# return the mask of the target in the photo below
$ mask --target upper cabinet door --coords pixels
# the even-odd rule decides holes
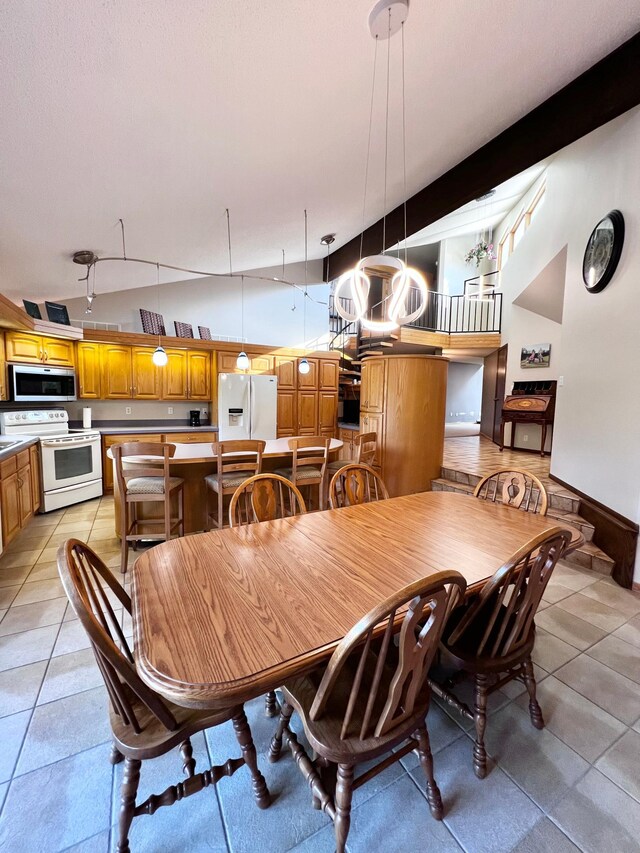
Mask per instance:
[[[384,407],[384,391],[385,369],[385,361],[381,359],[372,358],[366,359],[362,367],[362,374],[360,396],[361,405],[361,410],[371,412],[382,412]]]
[[[131,352],[133,397],[137,399],[160,399],[161,381],[160,368],[153,363],[153,357],[154,349],[147,347],[133,347]]]
[[[79,397],[89,399],[101,399],[101,379],[100,356],[101,348],[100,344],[88,342],[79,342],[77,351],[78,367],[78,377]]]
[[[338,391],[338,361],[330,359],[319,359],[319,390],[324,391]]]
[[[188,397],[188,377],[187,354],[187,350],[180,350],[166,349],[168,363],[161,369],[162,391],[162,399],[171,400],[186,400]]]
[[[6,357],[7,361],[26,363],[42,363],[44,358],[42,337],[14,332],[7,332],[5,337],[6,345]]]
[[[249,371],[253,374],[273,374],[273,357],[265,355],[255,355],[249,354],[251,366]]]
[[[194,400],[211,401],[211,354],[207,351],[194,351],[187,352],[188,368],[188,393],[189,399]]]
[[[302,359],[298,359],[297,364],[297,377],[298,389],[313,390],[318,390],[318,360],[310,358],[308,362],[310,369],[308,373],[304,374],[299,372],[299,364]]]
[[[297,397],[298,435],[316,435],[318,432],[318,393],[313,391],[299,391]]]
[[[75,363],[74,358],[74,342],[72,341],[53,338],[42,338],[43,354],[43,360],[45,364],[59,366],[73,367]]]
[[[132,397],[132,367],[131,350],[128,346],[110,345],[104,345],[102,352],[101,372],[103,399],[124,399]]]
[[[296,390],[297,386],[297,370],[296,359],[282,356],[275,356],[275,370],[278,380],[278,390]]]

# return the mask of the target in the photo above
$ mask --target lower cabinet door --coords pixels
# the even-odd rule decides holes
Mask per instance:
[[[383,414],[366,412],[361,414],[360,427],[360,433],[367,433],[372,432],[376,433],[376,452],[372,468],[383,468],[383,454],[382,450],[383,440]]]
[[[0,496],[2,508],[2,529],[3,543],[5,546],[13,539],[20,529],[20,518],[19,499],[18,476],[16,472],[3,478],[0,482]]]
[[[297,431],[297,407],[296,403],[297,391],[282,391],[278,390],[277,399],[277,438],[295,436]]]
[[[330,434],[332,438],[335,435],[338,397],[337,393],[325,392],[319,392],[319,422],[320,434]]]
[[[298,435],[314,435],[318,434],[318,392],[312,391],[298,391]]]

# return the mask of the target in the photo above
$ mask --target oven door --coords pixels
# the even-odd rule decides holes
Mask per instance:
[[[75,371],[71,369],[27,365],[13,364],[9,365],[11,398],[17,402],[64,402],[76,400],[76,386]]]
[[[41,450],[43,491],[47,492],[96,480],[102,477],[101,447],[100,437],[72,436],[55,438],[41,438]]]

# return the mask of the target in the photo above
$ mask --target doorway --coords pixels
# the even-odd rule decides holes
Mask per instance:
[[[500,429],[502,406],[505,397],[507,357],[508,345],[505,344],[484,359],[481,418],[480,433],[497,444],[500,440]]]

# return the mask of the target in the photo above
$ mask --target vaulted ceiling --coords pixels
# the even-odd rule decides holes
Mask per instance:
[[[0,291],[13,297],[60,298],[82,294],[81,269],[69,261],[74,250],[90,249],[101,254],[120,254],[119,217],[125,220],[128,255],[221,272],[228,268],[224,208],[231,209],[234,269],[247,269],[280,264],[283,247],[290,262],[303,258],[303,209],[308,208],[310,257],[321,257],[320,235],[335,230],[337,248],[362,227],[363,180],[374,47],[366,23],[373,0],[67,0],[5,0],[0,8]],[[406,32],[407,195],[415,193],[626,40],[640,28],[638,0],[566,0],[562,2],[489,0],[482,3],[412,0]],[[399,39],[392,40],[388,209],[403,199],[399,96]],[[376,221],[383,213],[383,87],[379,85],[374,114],[374,137],[365,223]],[[98,270],[98,290],[106,291],[151,284],[156,275],[147,267],[103,263]],[[378,83],[382,80],[386,46],[379,47]]]

